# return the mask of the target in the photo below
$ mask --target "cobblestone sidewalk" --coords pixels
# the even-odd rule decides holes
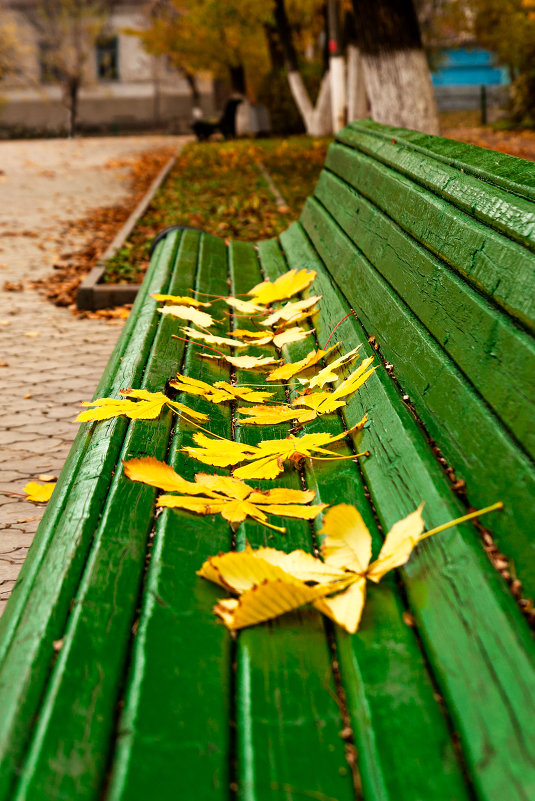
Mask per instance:
[[[60,238],[67,221],[80,218],[90,208],[113,205],[125,197],[128,191],[128,168],[104,167],[109,162],[169,144],[180,146],[182,142],[178,137],[137,137],[132,138],[33,141],[0,143],[0,355],[3,409],[0,425],[0,489],[21,493],[26,483],[42,474],[58,476],[77,430],[76,416],[80,402],[91,398],[121,330],[121,321],[79,319],[68,310],[53,306],[26,284],[49,274],[59,253],[83,244],[83,234]],[[15,495],[0,494],[0,615],[12,589],[45,507],[30,503]]]

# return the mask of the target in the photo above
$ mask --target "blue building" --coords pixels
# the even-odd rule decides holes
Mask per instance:
[[[494,54],[481,48],[456,48],[442,51],[437,68],[432,71],[432,80],[439,109],[443,111],[476,109],[480,106],[481,90],[482,85],[487,88],[487,97],[492,105],[499,105],[501,99],[504,95],[504,89],[509,83],[509,77],[506,69],[495,65],[495,59]]]

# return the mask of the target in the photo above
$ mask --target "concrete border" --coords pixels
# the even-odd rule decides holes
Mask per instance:
[[[89,273],[77,288],[76,305],[79,310],[96,310],[112,306],[123,305],[134,301],[140,286],[139,284],[107,284],[102,282],[106,269],[105,262],[111,258],[124,243],[150,204],[155,194],[167,177],[175,163],[177,156],[172,156],[158,174],[141,200],[125,222],[103,254],[99,262]]]

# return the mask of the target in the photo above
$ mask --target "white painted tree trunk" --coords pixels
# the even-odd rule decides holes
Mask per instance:
[[[300,73],[296,70],[288,70],[288,76],[289,86],[306,128],[306,132],[312,136],[326,136],[332,133],[330,78],[330,72],[324,74],[315,108],[313,106]]]
[[[331,104],[332,124],[333,132],[335,133],[345,126],[346,118],[346,79],[345,60],[340,54],[336,56],[331,56],[329,60],[331,91]]]
[[[400,127],[414,128],[432,134],[439,134],[439,121],[429,71],[424,52],[420,49],[404,49],[376,54],[361,54],[362,59],[366,89],[371,104],[371,116],[378,122]]]
[[[364,77],[364,71],[359,49],[356,45],[350,44],[347,49],[347,122],[364,118],[368,116],[368,105],[367,101]]]

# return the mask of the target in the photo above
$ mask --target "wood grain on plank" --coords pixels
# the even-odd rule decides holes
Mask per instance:
[[[153,798],[156,792],[159,801],[196,797],[200,801],[216,801],[228,798],[229,772],[230,690],[230,636],[212,612],[213,605],[221,595],[221,589],[197,577],[196,572],[208,556],[231,549],[231,534],[228,524],[220,515],[205,517],[167,508],[157,520],[153,549],[142,594],[139,627],[133,643],[130,668],[127,675],[123,710],[119,720],[115,752],[112,756],[109,790],[106,797],[111,801]],[[199,268],[196,287],[199,291],[222,295],[227,294],[227,249],[223,241],[207,235],[201,235]],[[189,480],[205,468],[179,451],[182,446],[192,444],[193,427],[181,423],[177,426],[168,458],[177,471]],[[209,429],[221,436],[230,436],[230,412],[225,404],[215,406],[196,396],[183,394],[178,400],[210,416]],[[185,373],[210,383],[230,378],[226,367],[198,357],[198,346],[187,345]],[[223,322],[213,326],[214,333],[227,334],[229,324]],[[177,333],[181,323],[175,320]]]
[[[369,335],[375,335],[383,357],[393,364],[395,373],[431,436],[455,470],[457,478],[466,480],[468,500],[477,508],[499,500],[505,504],[505,512],[489,522],[489,528],[494,532],[498,546],[514,561],[514,568],[523,582],[528,597],[535,593],[535,542],[532,536],[533,505],[535,497],[535,469],[532,462],[517,446],[499,420],[481,400],[448,356],[373,267],[358,251],[330,215],[314,201],[308,201],[302,216],[306,229],[337,286],[343,289],[348,301],[357,312]]]
[[[435,697],[433,685],[415,633],[403,620],[404,606],[395,579],[392,575],[378,587],[370,587],[360,630],[353,638],[335,626],[339,665],[353,725],[360,775],[365,797],[395,801],[411,801],[415,798],[440,801],[444,798],[466,799],[470,797],[443,712]],[[358,468],[352,461],[326,462],[306,460],[307,487],[315,489],[320,500],[331,504],[352,503],[360,510],[373,536],[374,552],[378,552],[381,542]],[[317,267],[310,245],[301,238],[283,235],[283,241],[290,268],[302,265]],[[305,432],[326,431],[335,435],[343,431],[339,415],[325,415],[303,428]],[[328,336],[320,322],[329,297],[321,301],[322,314],[313,317],[313,325],[320,325],[322,345]],[[304,342],[287,347],[287,356],[295,360],[301,358]],[[352,346],[336,332],[330,342],[341,341],[340,354]],[[346,443],[336,446],[336,452],[345,456],[352,452]],[[310,289],[314,293],[318,287],[315,283]],[[271,278],[278,274],[271,269]]]
[[[488,302],[442,262],[433,256],[367,200],[340,180],[324,172],[316,191],[316,197],[350,238],[356,247],[385,279],[458,366],[469,381],[500,418],[519,444],[531,457],[535,458],[535,341],[531,335],[515,326],[509,316]]]
[[[525,744],[525,732],[529,730],[535,711],[531,688],[535,679],[534,645],[526,624],[501,577],[492,569],[472,525],[464,524],[422,543],[402,572],[408,597],[428,659],[462,745],[464,755],[477,796],[488,801],[496,801],[504,797],[527,801],[535,787],[535,763]],[[459,515],[460,507],[416,422],[402,401],[398,389],[383,369],[351,399],[344,414],[348,425],[354,424],[367,410],[371,423],[363,432],[359,447],[371,449],[371,456],[360,463],[384,532],[425,499],[424,517],[428,528]],[[318,261],[319,275],[311,290],[325,296],[316,323],[320,341],[324,341],[334,326],[348,311],[348,302]],[[351,316],[341,324],[337,332],[341,340],[355,345],[361,342],[364,355],[374,354],[367,341],[368,331]],[[301,236],[306,242],[305,235],[296,225],[280,238]],[[332,247],[332,259],[338,258]],[[344,290],[351,284],[345,279]]]
[[[237,645],[236,713],[237,735],[237,780],[240,796],[245,799],[261,798],[269,786],[275,798],[325,797],[345,801],[354,798],[350,769],[346,761],[343,741],[339,736],[343,723],[337,703],[328,642],[320,613],[311,610],[284,616],[279,620],[242,631]],[[273,524],[286,527],[285,535],[247,520],[240,528],[240,545],[246,539],[253,547],[268,546],[288,551],[299,548],[312,552],[311,529],[306,521],[281,517],[272,519]],[[262,280],[257,255],[253,247],[243,243],[232,243],[230,249],[230,270],[233,294],[243,293]],[[289,425],[261,426],[238,426],[235,435],[239,441],[255,444],[263,439],[282,438],[288,435]],[[287,465],[285,472],[275,481],[250,481],[266,490],[274,486],[301,489],[299,473]],[[261,263],[266,270],[277,259],[280,270],[285,268],[283,255],[275,242],[260,247]],[[260,374],[237,370],[237,382],[265,386],[265,380]],[[276,401],[287,402],[284,387],[274,387]],[[247,320],[239,320],[240,327],[254,328]],[[276,356],[276,349],[267,347],[264,352]]]
[[[327,181],[330,170],[356,190],[397,223],[411,238],[420,243],[445,262],[486,296],[532,332],[535,331],[535,258],[532,252],[459,209],[443,197],[420,185],[391,166],[385,165],[364,153],[335,144],[329,150],[324,171],[320,177],[320,187]],[[343,212],[345,199],[340,198],[339,207]]]

